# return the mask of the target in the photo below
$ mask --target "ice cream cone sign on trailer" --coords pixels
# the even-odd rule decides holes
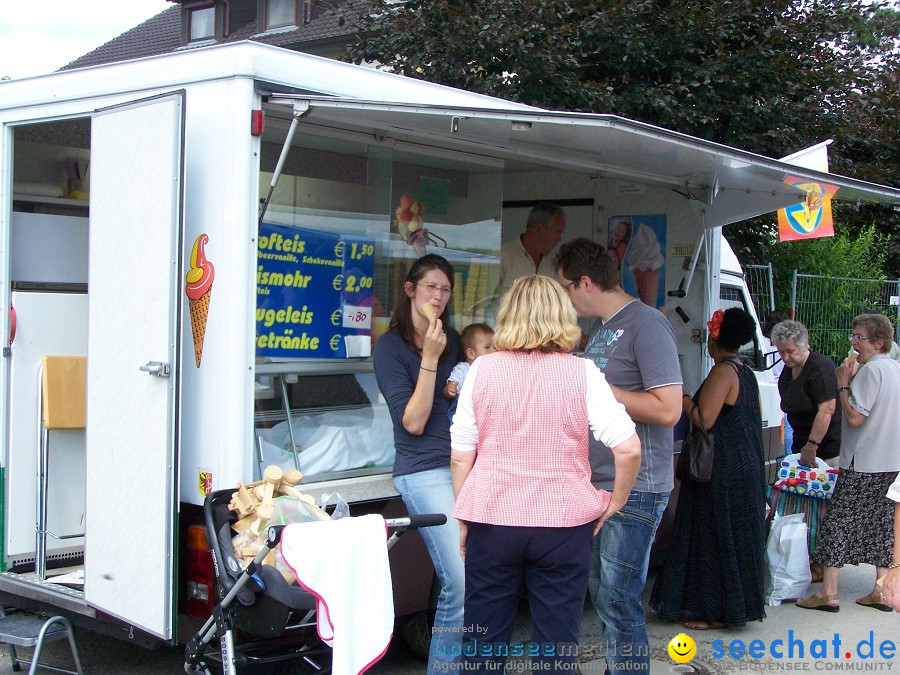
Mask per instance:
[[[201,234],[193,244],[190,261],[191,268],[187,273],[185,279],[185,291],[190,303],[190,314],[196,367],[200,367],[213,281],[215,274],[214,266],[207,259],[205,253],[205,246],[209,240],[207,234]]]

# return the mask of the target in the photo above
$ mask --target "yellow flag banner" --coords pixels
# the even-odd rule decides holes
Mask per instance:
[[[801,201],[778,211],[779,241],[788,241],[833,236],[834,232],[831,204],[831,200],[838,188],[825,183],[813,182],[789,175],[784,182],[806,192],[806,197]]]

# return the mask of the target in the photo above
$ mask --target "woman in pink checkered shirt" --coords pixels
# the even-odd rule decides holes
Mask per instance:
[[[503,298],[493,344],[498,351],[475,359],[463,384],[451,433],[451,473],[457,501],[452,513],[460,522],[460,548],[466,564],[463,655],[469,669],[500,670],[508,654],[531,654],[533,667],[549,670],[574,666],[590,566],[592,538],[609,516],[625,503],[640,466],[640,445],[633,423],[592,361],[569,354],[581,338],[573,306],[556,280],[534,275],[519,278]],[[614,451],[617,473],[613,493],[592,487],[587,441],[591,432]],[[532,641],[525,645],[509,645],[511,628],[522,591],[527,589],[532,619]]]

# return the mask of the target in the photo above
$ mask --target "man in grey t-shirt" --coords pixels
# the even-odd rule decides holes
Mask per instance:
[[[558,275],[580,317],[596,318],[584,352],[603,372],[614,393],[635,422],[642,447],[641,468],[626,504],[613,504],[617,512],[606,522],[595,539],[589,591],[607,639],[607,669],[610,674],[642,672],[649,673],[649,651],[641,596],[646,580],[650,549],[673,486],[673,429],[681,415],[683,388],[674,333],[665,315],[624,292],[619,284],[618,275],[602,246],[583,237],[563,245],[557,257]],[[597,488],[612,489],[615,473],[614,457],[607,447],[591,439],[592,482]]]

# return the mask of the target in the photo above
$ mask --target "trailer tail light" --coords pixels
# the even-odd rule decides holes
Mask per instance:
[[[205,619],[209,617],[214,606],[214,573],[212,556],[209,549],[206,536],[205,527],[198,525],[188,526],[187,535],[187,595],[185,613],[192,618]]]
[[[251,135],[257,137],[261,136],[263,134],[265,126],[265,115],[263,110],[259,109],[255,109],[251,111]]]

